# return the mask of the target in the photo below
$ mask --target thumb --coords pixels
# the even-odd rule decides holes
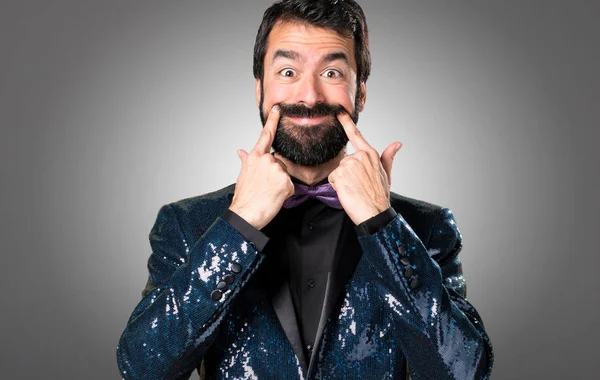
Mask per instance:
[[[239,149],[237,152],[238,156],[243,164],[245,164],[246,161],[249,154],[249,153],[242,149]]]
[[[391,184],[391,178],[392,166],[394,158],[396,154],[402,146],[402,143],[398,142],[393,143],[385,149],[381,156],[381,161],[383,168],[387,175],[389,183]]]

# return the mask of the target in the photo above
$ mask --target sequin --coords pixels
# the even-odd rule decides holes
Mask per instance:
[[[320,340],[316,342],[310,367],[303,368],[272,305],[268,289],[270,277],[263,264],[265,256],[255,250],[237,230],[219,216],[229,205],[233,186],[217,192],[165,206],[159,214],[151,235],[152,254],[148,263],[150,278],[142,299],[133,312],[117,348],[118,364],[124,379],[159,379],[186,378],[204,361],[207,377],[213,379],[395,379],[406,378],[406,361],[412,379],[489,379],[493,360],[492,348],[479,315],[466,298],[466,288],[458,255],[461,245],[461,237],[450,211],[392,194],[392,204],[399,213],[391,223],[376,234],[358,237],[363,254],[340,295],[333,313],[327,318]],[[421,285],[413,290],[400,261],[400,251],[408,257]],[[210,295],[226,276],[232,276],[219,301],[213,301]],[[407,207],[420,211],[410,224],[399,214]],[[233,271],[233,263],[241,265],[241,271]]]

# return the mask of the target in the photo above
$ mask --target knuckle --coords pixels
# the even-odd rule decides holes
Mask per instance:
[[[357,159],[364,159],[368,158],[368,153],[364,150],[360,150],[355,153]]]
[[[361,157],[355,157],[357,158],[352,158],[348,160],[347,165],[353,168],[358,168],[356,167],[361,166]]]
[[[367,148],[366,148],[358,151],[357,152],[358,157],[359,157],[362,159],[367,159],[371,157],[371,149]]]

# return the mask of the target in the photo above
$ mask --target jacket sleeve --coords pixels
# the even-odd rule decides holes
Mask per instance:
[[[430,379],[440,380],[445,379],[489,379],[493,362],[492,346],[480,317],[475,309],[466,299],[466,288],[458,255],[461,249],[462,239],[451,210],[441,209],[433,226],[426,247],[399,213],[386,227],[371,235],[358,237],[363,250],[378,278],[391,291],[386,296],[386,305],[391,313],[395,313],[402,338],[400,345],[408,363],[410,375],[413,380]]]
[[[123,379],[172,379],[189,378],[213,342],[220,325],[234,299],[263,259],[263,255],[234,228],[219,216],[193,245],[187,240],[173,207],[167,205],[161,209],[150,235],[152,253],[148,261],[149,279],[141,301],[134,310],[121,337],[117,350],[117,360]]]

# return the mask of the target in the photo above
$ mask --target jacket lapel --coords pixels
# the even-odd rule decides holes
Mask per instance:
[[[332,271],[329,271],[322,311],[313,350],[309,363],[308,377],[310,377],[312,372],[316,366],[317,353],[319,350],[323,333],[328,320],[332,313],[339,305],[339,299],[345,292],[345,286],[355,269],[362,255],[362,250],[354,228],[354,224],[346,214],[344,219],[338,242],[332,267]]]
[[[267,257],[263,265],[267,274],[264,278],[268,278],[264,285],[271,299],[272,306],[289,342],[295,353],[302,368],[306,373],[307,367],[307,363],[304,353],[302,341],[289,286],[287,268],[289,265],[285,245],[281,238],[281,234],[277,234],[277,226],[282,226],[286,221],[279,213],[262,231],[271,238],[266,246],[264,253]]]
[[[301,366],[306,372],[307,366],[297,321],[288,283],[286,280],[285,283],[279,287],[279,290],[272,296],[272,305],[284,331],[291,345],[297,356]]]

